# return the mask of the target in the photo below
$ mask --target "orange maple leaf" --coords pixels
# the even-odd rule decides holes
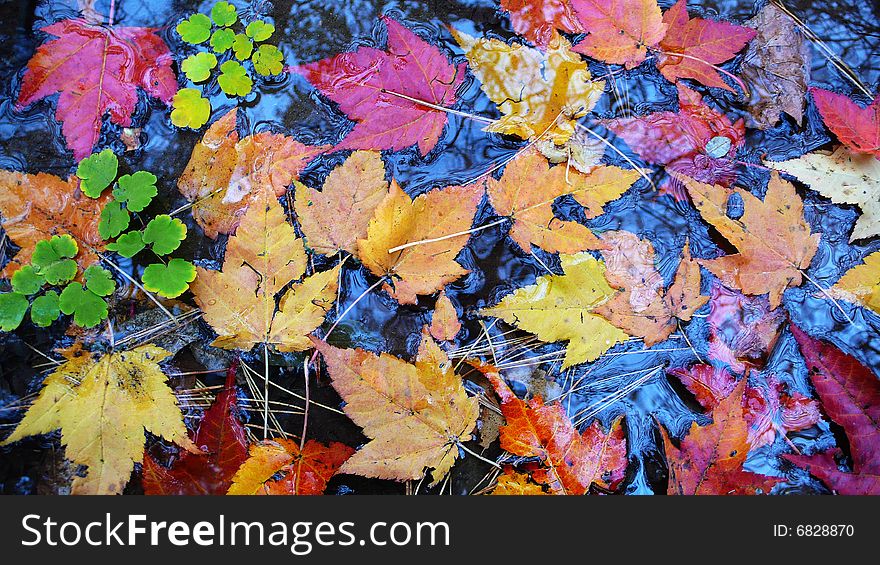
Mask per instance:
[[[623,64],[630,68],[637,66],[645,60],[648,48],[656,47],[665,36],[668,26],[663,21],[660,8],[655,0],[571,0],[571,5],[583,28],[589,32],[586,38],[575,46],[573,50],[602,61],[613,64]]]
[[[279,438],[272,440],[268,440],[250,447],[249,456],[235,474],[227,494],[234,495],[262,494],[267,495],[322,495],[328,482],[336,473],[344,462],[354,453],[354,449],[339,442],[332,442],[326,445],[314,440],[307,441],[300,452],[300,444],[292,440]],[[280,473],[282,477],[275,479],[271,478]]]

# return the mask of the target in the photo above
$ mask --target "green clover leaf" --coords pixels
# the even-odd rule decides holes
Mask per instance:
[[[103,239],[107,240],[115,237],[128,228],[130,221],[130,214],[126,209],[122,208],[122,203],[111,199],[104,207],[101,213],[98,229],[99,233]]]
[[[73,315],[75,324],[87,328],[95,326],[108,317],[108,308],[105,300],[93,292],[86,289],[80,284],[75,282],[69,284],[64,288],[59,297],[59,308],[64,314]]]
[[[247,25],[245,32],[247,36],[258,42],[267,40],[275,32],[275,26],[262,20],[256,20]]]
[[[76,176],[81,179],[80,188],[85,195],[91,198],[98,198],[101,194],[113,181],[116,177],[118,169],[118,160],[115,154],[109,149],[105,149],[100,152],[89,156],[81,161],[77,167]]]
[[[119,178],[117,186],[113,191],[113,195],[115,199],[126,204],[127,209],[134,212],[141,212],[147,207],[158,192],[156,185],[157,177],[151,173],[146,171],[138,171],[131,175],[125,175]]]
[[[217,64],[217,58],[213,53],[201,52],[188,56],[181,64],[181,68],[189,80],[196,83],[204,81],[210,77],[211,71]]]
[[[186,236],[187,230],[185,225],[179,219],[173,219],[168,215],[160,215],[152,219],[146,227],[143,233],[143,242],[147,244],[151,244],[153,251],[159,255],[165,255],[177,249]]]
[[[276,75],[281,73],[283,68],[283,54],[276,46],[263,44],[259,46],[252,58],[255,71],[259,74],[265,76]]]
[[[53,236],[48,240],[39,241],[36,245],[31,260],[32,264],[48,283],[55,285],[64,283],[73,279],[77,271],[77,263],[72,259],[78,252],[77,242],[69,235]]]
[[[41,327],[47,327],[53,323],[60,315],[59,296],[57,292],[53,291],[48,291],[47,293],[36,298],[31,305],[31,319],[36,326]]]
[[[242,65],[235,61],[226,61],[220,68],[222,73],[218,78],[218,82],[224,93],[228,96],[245,96],[252,91],[253,82]]]
[[[0,331],[11,331],[17,328],[21,323],[29,305],[28,301],[23,295],[16,293],[2,293],[0,296]]]
[[[112,277],[111,273],[107,270],[97,265],[93,265],[84,270],[84,276],[86,283],[86,288],[90,291],[99,296],[107,296],[113,293],[116,287],[116,284]]]
[[[181,22],[176,26],[176,30],[183,41],[192,44],[199,44],[208,39],[211,29],[211,20],[204,14],[197,13],[190,16],[188,19]]]
[[[232,25],[237,21],[237,11],[236,7],[225,1],[219,1],[211,8],[211,17],[217,26],[226,27]]]
[[[232,30],[226,29],[220,29],[215,31],[211,37],[210,44],[213,50],[217,53],[224,53],[232,47],[236,36]]]
[[[197,129],[203,126],[209,119],[211,112],[211,106],[210,101],[202,97],[199,90],[190,88],[186,88],[178,90],[173,99],[173,109],[171,115],[171,120],[174,125],[178,127],[189,127],[193,129]]]
[[[11,279],[13,291],[23,295],[32,295],[38,293],[46,281],[44,276],[38,273],[36,269],[31,265],[24,265],[13,274]]]
[[[247,60],[251,55],[253,51],[253,42],[246,36],[242,34],[236,34],[232,46],[236,58],[241,61]]]
[[[151,264],[145,268],[142,278],[143,285],[146,289],[167,298],[174,298],[180,295],[188,289],[189,285],[196,277],[195,267],[188,261],[178,258],[174,258],[169,261],[167,265],[161,264]]]
[[[115,242],[107,245],[106,249],[117,252],[120,255],[127,258],[131,258],[144,249],[145,246],[141,231],[132,231],[119,236]]]

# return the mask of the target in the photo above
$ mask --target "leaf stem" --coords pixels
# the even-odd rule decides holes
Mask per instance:
[[[112,267],[131,283],[141,290],[175,325],[178,328],[180,328],[180,324],[176,317],[156,298],[154,294],[149,291],[141,284],[132,277],[124,270],[115,263],[105,256],[98,254],[100,259]]]
[[[680,57],[696,61],[704,64],[732,79],[740,88],[747,97],[750,96],[750,91],[741,79],[728,71],[703,59],[683,53],[660,51],[657,52],[668,57]]]
[[[442,236],[435,238],[431,238],[408,243],[394,247],[388,250],[389,254],[419,245],[438,242],[457,237],[472,234],[499,225],[509,220],[509,218],[505,217],[501,219],[482,226]]]
[[[464,451],[482,461],[498,469],[502,469],[501,465],[494,461],[488,459],[484,457],[473,451],[467,447],[458,439],[455,444]]]

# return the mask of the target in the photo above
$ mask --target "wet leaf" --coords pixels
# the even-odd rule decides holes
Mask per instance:
[[[302,75],[323,94],[338,104],[340,109],[357,125],[334,149],[385,149],[400,150],[417,144],[421,154],[425,155],[435,147],[446,124],[446,113],[392,94],[392,92],[443,107],[452,107],[456,101],[456,91],[465,78],[463,65],[456,67],[449,63],[447,56],[436,47],[428,43],[393,19],[382,17],[388,31],[387,50],[365,47],[293,69]]]
[[[864,258],[862,263],[851,268],[836,282],[829,292],[836,297],[864,306],[880,314],[880,252],[874,252]]]
[[[107,250],[114,251],[127,258],[131,258],[144,249],[146,245],[143,240],[143,234],[139,231],[133,231],[120,235],[115,242],[106,245]]]
[[[96,359],[89,355],[71,356],[45,379],[43,389],[14,431],[1,444],[6,445],[29,436],[44,434],[60,428],[66,457],[77,464],[88,466],[87,473],[73,479],[73,493],[78,494],[119,494],[128,481],[135,463],[142,460],[146,431],[175,443],[188,450],[197,451],[189,439],[173,391],[165,384],[166,378],[158,364],[169,355],[165,350],[148,344],[133,350],[108,354]]]
[[[87,268],[84,272],[84,277],[86,284],[86,288],[90,291],[99,296],[108,296],[115,291],[116,285],[109,271],[96,265]]]
[[[238,19],[237,10],[235,6],[225,1],[220,1],[215,3],[211,10],[211,18],[216,25],[223,27],[227,27],[233,25]]]
[[[130,224],[131,218],[130,214],[127,209],[123,207],[121,202],[111,199],[106,203],[101,212],[101,216],[98,225],[98,230],[100,235],[105,241],[116,237],[128,228]]]
[[[173,218],[166,214],[155,216],[149,223],[143,231],[142,238],[143,243],[151,245],[154,252],[158,255],[166,255],[177,249],[185,238],[187,231],[186,227],[179,219]]]
[[[16,105],[21,108],[59,92],[55,116],[62,124],[62,132],[75,160],[80,160],[89,155],[100,136],[103,116],[109,112],[111,123],[128,128],[138,100],[138,86],[167,105],[178,90],[177,78],[171,68],[173,60],[166,44],[153,29],[136,27],[108,27],[92,25],[82,20],[70,19],[51,24],[40,30],[56,38],[40,46],[28,64]]]
[[[228,96],[246,96],[251,92],[253,85],[253,81],[248,75],[246,69],[239,63],[235,61],[225,61],[220,68],[221,73],[217,80],[223,92]]]
[[[160,263],[148,265],[144,270],[142,277],[142,281],[145,289],[167,298],[174,298],[182,294],[189,288],[189,284],[196,279],[196,269],[190,262],[180,258],[173,258],[168,261],[167,265]]]
[[[108,307],[106,301],[99,295],[87,289],[79,283],[73,281],[65,287],[59,297],[59,308],[64,314],[73,315],[74,322],[81,327],[88,328],[96,326],[108,317]]]
[[[265,76],[270,76],[280,74],[283,69],[283,54],[278,48],[272,45],[260,45],[257,49],[252,58],[255,71],[259,74]]]
[[[48,327],[61,316],[59,296],[57,292],[53,291],[48,291],[35,299],[31,305],[31,318],[34,324],[39,327]]]
[[[76,175],[81,179],[80,188],[85,195],[91,198],[98,198],[104,190],[113,183],[117,175],[118,160],[115,154],[109,149],[105,149],[82,160],[78,165]]]
[[[24,295],[32,295],[37,293],[47,281],[45,277],[41,274],[31,265],[26,265],[14,272],[11,278],[12,289],[16,293]],[[76,263],[74,262],[74,276],[76,272]]]
[[[500,0],[501,9],[508,12],[514,30],[517,34],[521,35],[537,46],[542,47],[549,45],[556,36],[558,30],[570,33],[579,33],[584,31],[574,14],[568,0]]]
[[[275,30],[275,26],[262,20],[255,20],[247,25],[245,32],[247,36],[253,39],[254,41],[259,42],[269,39]]]
[[[245,34],[235,34],[232,44],[232,48],[235,56],[239,61],[244,61],[250,58],[253,51],[253,43]]]
[[[319,340],[314,340],[327,365],[333,386],[345,403],[342,410],[372,439],[343,464],[340,472],[401,481],[423,479],[427,468],[431,470],[432,486],[437,484],[446,476],[459,454],[459,444],[471,440],[479,412],[478,399],[467,396],[460,377],[453,371],[453,365],[425,330],[415,363],[409,363],[385,353],[378,355],[359,349],[336,349]]]
[[[190,81],[198,83],[206,80],[211,76],[211,72],[217,65],[217,59],[214,54],[205,52],[201,52],[188,56],[181,64],[181,69]],[[215,43],[214,37],[218,34],[215,33],[211,41],[212,47]],[[217,42],[222,44],[222,38]]]
[[[438,341],[446,341],[453,340],[461,329],[461,323],[459,320],[457,311],[451,300],[447,296],[442,290],[437,299],[431,319],[430,332],[431,336]]]
[[[227,29],[218,29],[211,35],[210,44],[215,53],[224,53],[234,46],[236,35],[234,31]]]
[[[176,31],[180,35],[182,40],[191,44],[199,44],[207,40],[210,34],[211,28],[211,22],[207,15],[196,13],[179,23],[176,27]]]
[[[171,120],[174,125],[181,128],[186,127],[197,129],[201,128],[209,119],[211,112],[211,105],[209,100],[202,97],[199,90],[190,88],[185,88],[180,90],[173,96],[173,109],[171,113]]]
[[[569,0],[581,25],[588,33],[587,37],[575,46],[574,50],[595,59],[613,64],[623,64],[632,69],[645,60],[648,48],[655,48],[664,37],[667,31],[667,24],[663,21],[660,8],[655,0]]]
[[[49,239],[38,242],[35,246],[31,260],[32,265],[49,284],[58,285],[71,280],[77,275],[77,264],[72,258],[78,255],[78,247],[76,241],[69,235],[53,236]]]
[[[0,293],[0,331],[11,331],[17,328],[21,324],[28,309],[29,303],[26,297],[18,293],[13,292],[11,293]]]
[[[228,491],[229,495],[249,495],[256,494],[279,495],[319,495],[324,493],[328,482],[355,450],[339,442],[332,442],[326,445],[314,440],[307,441],[300,452],[299,442],[279,438],[251,446],[248,458],[235,474],[232,484]]]
[[[868,153],[880,158],[880,97],[875,98],[873,102],[864,108],[846,96],[818,88],[811,88],[810,92],[826,126],[833,132],[844,145],[855,152]]]
[[[495,488],[491,492],[492,495],[546,495],[541,485],[532,482],[529,474],[514,471],[507,469],[497,480]]]
[[[156,185],[157,179],[155,175],[146,171],[138,171],[130,175],[124,175],[118,179],[117,187],[113,191],[113,195],[116,200],[125,203],[127,209],[134,212],[140,212],[144,210],[158,193]]]

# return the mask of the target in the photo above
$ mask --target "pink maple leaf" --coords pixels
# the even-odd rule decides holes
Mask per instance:
[[[810,91],[825,124],[838,138],[845,145],[855,151],[872,154],[880,159],[880,96],[876,97],[871,104],[863,108],[846,96],[818,88],[811,88]]]

